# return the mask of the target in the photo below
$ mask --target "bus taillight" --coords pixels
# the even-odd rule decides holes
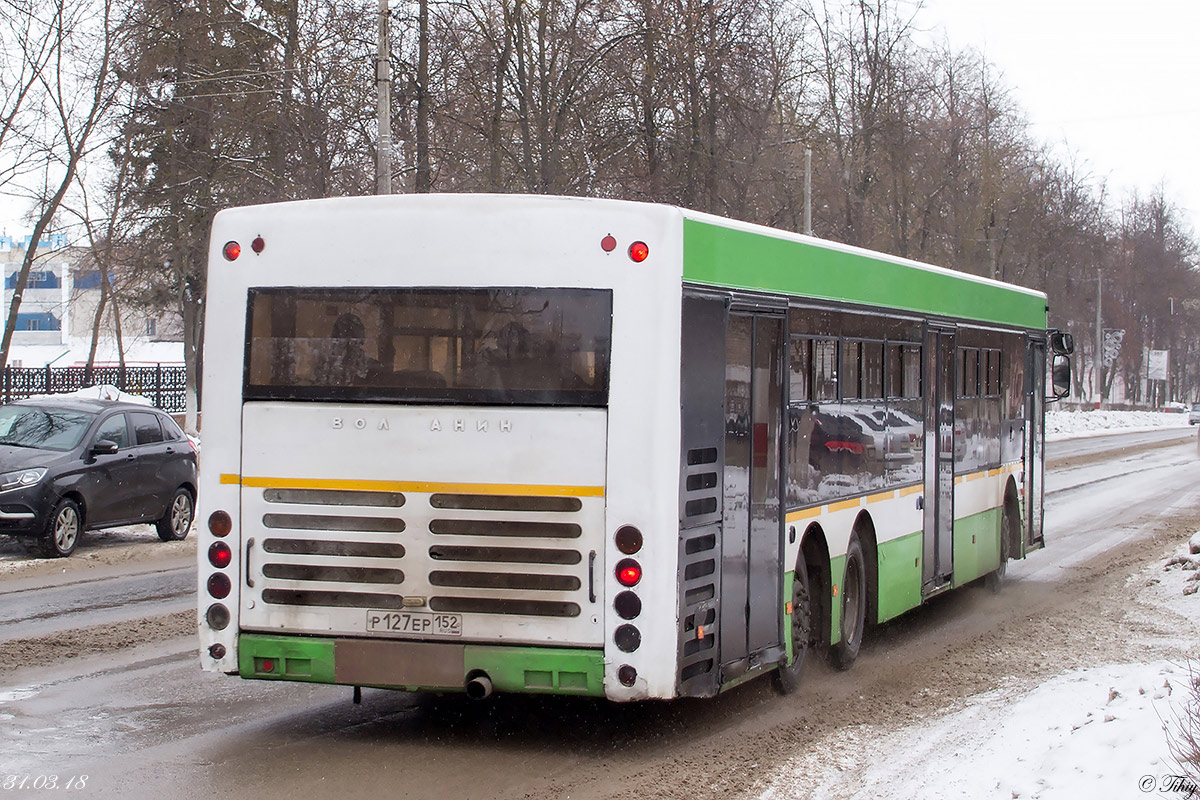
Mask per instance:
[[[208,578],[207,585],[207,589],[210,595],[217,599],[223,599],[228,596],[231,590],[231,582],[228,576],[223,573],[215,573]]]
[[[221,568],[228,567],[232,559],[232,553],[230,547],[224,542],[219,541],[212,544],[209,549],[208,554],[209,561],[214,567]]]
[[[618,582],[627,587],[633,587],[639,582],[642,576],[642,569],[636,560],[630,559],[623,559],[616,565],[616,575]]]
[[[640,550],[643,544],[643,536],[638,528],[627,525],[621,527],[616,533],[615,540],[618,550],[625,555],[634,555]]]
[[[227,607],[219,603],[211,605],[207,610],[206,615],[206,620],[208,624],[213,630],[220,631],[225,629],[229,624],[231,620],[231,616]]]
[[[648,246],[643,242],[637,241],[630,245],[628,252],[630,259],[636,263],[641,263],[647,259],[649,253]]]
[[[208,520],[208,526],[211,533],[217,537],[222,537],[226,536],[231,532],[232,526],[232,520],[229,514],[221,509],[212,513]]]
[[[229,241],[224,245],[222,250],[224,258],[229,261],[235,261],[240,255],[241,251],[241,247],[239,243],[235,241]]]

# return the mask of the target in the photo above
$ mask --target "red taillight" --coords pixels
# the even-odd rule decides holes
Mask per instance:
[[[230,565],[232,557],[231,548],[225,542],[215,542],[210,547],[208,553],[208,557],[211,564],[215,567],[222,569]]]
[[[208,520],[208,526],[211,533],[217,537],[222,537],[226,536],[231,532],[232,526],[232,521],[230,515],[221,509],[212,513]]]
[[[641,548],[643,544],[643,537],[640,531],[635,527],[626,525],[618,529],[615,536],[615,542],[619,550],[626,555],[632,555],[637,553]]]
[[[226,260],[233,261],[239,257],[241,252],[241,247],[239,243],[235,241],[230,241],[225,244],[223,248],[223,254]]]
[[[273,672],[275,667],[273,659],[262,659],[261,664],[261,670],[264,672]]]
[[[229,577],[223,573],[215,573],[208,578],[207,585],[207,589],[210,595],[217,599],[223,599],[228,596],[231,590],[231,583]]]
[[[632,587],[639,583],[642,576],[642,569],[636,560],[630,559],[623,559],[616,565],[616,575],[618,582],[627,587]]]
[[[633,262],[640,263],[645,261],[649,253],[648,247],[644,242],[636,241],[629,248],[629,256]]]

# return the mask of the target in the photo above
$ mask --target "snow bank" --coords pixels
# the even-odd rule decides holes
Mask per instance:
[[[1057,440],[1099,435],[1114,432],[1132,432],[1136,430],[1152,430],[1167,428],[1189,427],[1186,414],[1145,411],[1075,411],[1049,410],[1046,414],[1046,440]]]

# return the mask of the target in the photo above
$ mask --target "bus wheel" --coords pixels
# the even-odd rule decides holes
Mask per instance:
[[[1002,526],[1000,542],[1000,561],[999,566],[985,576],[985,583],[989,590],[997,594],[1002,590],[1005,580],[1007,568],[1007,562],[1011,556],[1011,548],[1013,525],[1015,521],[1011,504],[1006,502],[1002,512]]]
[[[845,572],[841,594],[841,640],[830,651],[832,663],[839,669],[846,670],[850,668],[858,656],[861,647],[866,621],[867,592],[865,562],[863,552],[857,534],[852,534],[847,550]]]
[[[801,677],[812,639],[812,606],[805,559],[802,552],[797,554],[797,561],[791,599],[792,610],[791,617],[792,652],[793,657],[791,664],[781,664],[775,674],[775,684],[780,693],[786,695],[795,692],[800,685]]]

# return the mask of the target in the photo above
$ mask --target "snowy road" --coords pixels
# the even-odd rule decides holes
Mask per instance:
[[[296,797],[496,798],[809,797],[879,796],[878,786],[904,783],[872,757],[881,741],[919,722],[974,705],[995,714],[995,690],[1026,691],[1072,667],[1099,666],[1132,655],[1171,658],[1181,654],[1170,625],[1139,608],[1133,577],[1140,574],[1180,537],[1200,528],[1200,467],[1192,438],[1095,461],[1095,452],[1047,474],[1047,549],[1009,567],[1010,584],[998,598],[976,588],[955,592],[872,633],[854,670],[843,674],[816,664],[799,694],[782,699],[760,680],[712,701],[620,706],[597,702],[512,696],[472,705],[457,697],[422,699],[403,693],[366,690],[362,706],[352,706],[348,688],[247,682],[199,672],[192,636],[111,648],[60,665],[0,671],[0,777],[56,775],[59,787],[87,775],[80,797],[123,798]],[[19,626],[52,626],[53,595],[41,595],[37,610],[11,611],[13,595],[0,595],[0,636],[12,638]],[[76,586],[99,600],[78,603],[79,613],[98,614],[113,585],[102,580]],[[144,587],[150,604],[155,591],[152,578]],[[1119,797],[1140,797],[1135,785]],[[913,754],[909,768],[926,763]]]

